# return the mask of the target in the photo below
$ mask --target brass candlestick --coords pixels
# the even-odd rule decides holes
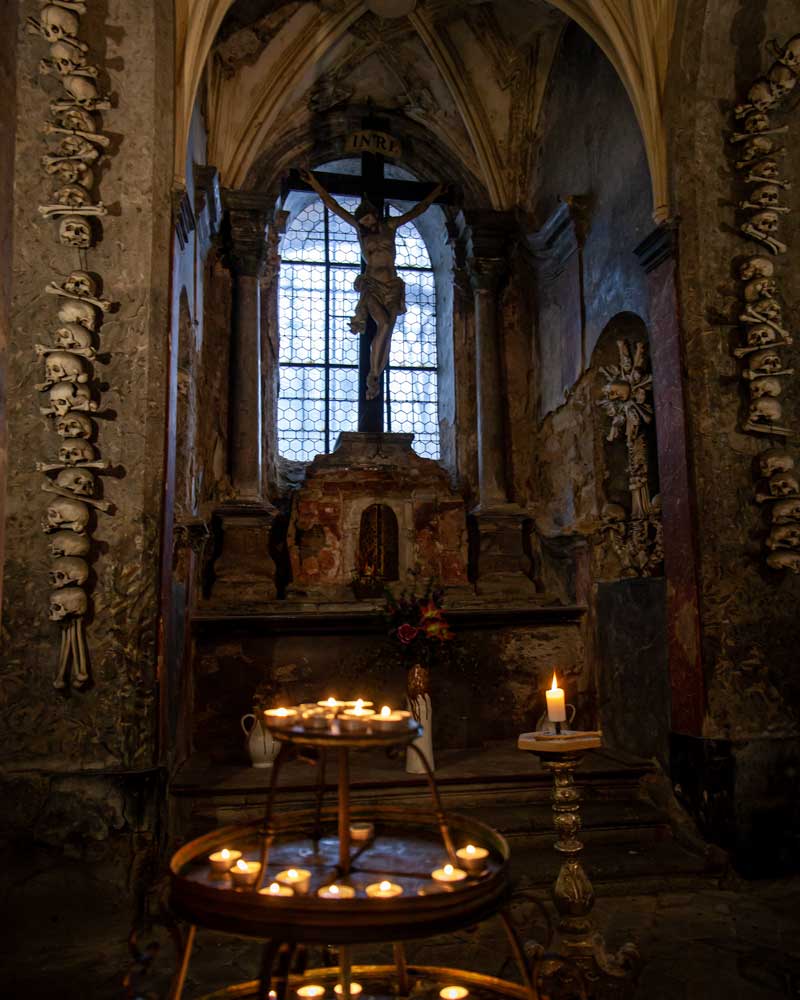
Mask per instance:
[[[593,886],[580,861],[584,846],[577,836],[581,828],[580,806],[581,794],[574,781],[574,773],[586,750],[601,747],[601,741],[598,733],[567,733],[554,735],[532,733],[519,736],[518,746],[537,755],[545,769],[553,775],[552,813],[557,837],[553,848],[564,858],[551,891],[558,916],[556,950],[565,961],[545,959],[541,964],[538,980],[545,995],[555,998],[575,995],[575,978],[569,967],[580,969],[584,996],[598,1000],[621,1000],[631,995],[636,984],[640,962],[635,944],[627,943],[614,954],[607,953],[603,936],[595,930],[591,914],[595,899]]]

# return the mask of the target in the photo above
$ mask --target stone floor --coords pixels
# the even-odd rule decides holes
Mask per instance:
[[[596,919],[612,949],[631,939],[637,943],[645,963],[636,998],[643,1000],[760,1000],[800,996],[800,879],[751,883],[728,877],[716,887],[704,886],[693,892],[664,891],[648,895],[631,894],[598,897]],[[86,906],[64,911],[52,894],[50,909],[40,903],[6,927],[0,976],[3,997],[18,998],[58,997],[67,1000],[103,1000],[124,996],[122,981],[128,961],[125,940],[128,928],[123,904],[101,917]],[[502,930],[494,919],[470,931],[408,944],[408,961],[422,964],[457,965],[488,973],[513,976]],[[223,986],[255,978],[258,966],[259,945],[202,930],[198,935],[184,997],[193,1000]],[[174,957],[167,935],[157,933],[143,938],[160,937],[164,946],[146,983],[151,996],[165,997]],[[390,961],[386,947],[355,949],[354,962]]]

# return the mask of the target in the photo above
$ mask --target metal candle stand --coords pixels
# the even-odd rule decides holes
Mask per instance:
[[[574,772],[583,759],[584,751],[601,747],[600,735],[592,733],[562,732],[558,725],[555,736],[536,732],[520,735],[517,746],[538,756],[543,766],[553,776],[552,812],[557,838],[553,847],[564,857],[552,890],[552,898],[558,914],[557,945],[561,960],[555,963],[545,957],[541,959],[541,971],[539,979],[544,997],[575,997],[574,983],[565,982],[564,974],[570,968],[579,968],[583,995],[604,1000],[628,997],[635,987],[640,964],[639,952],[634,944],[627,943],[613,956],[607,953],[603,936],[594,930],[591,914],[595,900],[593,887],[579,859],[585,845],[576,837],[581,828],[580,807],[581,794],[574,781]]]
[[[171,908],[189,925],[170,996],[174,1000],[182,996],[197,927],[201,927],[265,941],[258,981],[230,986],[212,996],[286,1000],[288,992],[304,985],[340,985],[343,1000],[353,995],[350,985],[355,974],[370,997],[436,997],[443,986],[464,986],[472,1000],[546,1000],[551,994],[538,990],[541,974],[574,963],[546,950],[553,935],[548,916],[536,898],[523,893],[547,923],[546,945],[527,945],[512,916],[508,845],[501,835],[481,822],[446,813],[425,755],[420,755],[433,800],[435,823],[429,813],[389,806],[350,807],[350,751],[382,748],[391,756],[401,755],[421,735],[421,727],[411,719],[392,733],[370,731],[368,722],[361,732],[342,732],[335,718],[323,729],[266,722],[281,746],[272,771],[263,821],[220,828],[183,846],[171,860]],[[502,920],[521,983],[453,968],[407,965],[403,941],[461,930],[496,915]],[[316,757],[318,770],[313,810],[274,816],[280,771],[291,755]],[[444,856],[457,868],[454,838],[479,844],[489,851],[484,870],[447,885],[432,879],[432,867]],[[253,886],[234,888],[229,876],[214,874],[208,856],[226,844],[242,851],[244,860],[258,859],[261,866]],[[308,894],[276,895],[259,893],[271,864],[299,868],[303,863],[312,872]],[[395,964],[388,966],[352,966],[351,945],[392,941]],[[338,946],[338,968],[306,970],[306,945]],[[363,882],[387,878],[403,885],[403,893],[390,899],[358,895]],[[324,807],[326,764],[331,753],[338,761],[338,797],[334,809]],[[350,823],[353,818],[374,823],[374,839],[351,852]],[[316,891],[342,878],[357,891],[352,898],[322,899]],[[566,969],[566,980],[576,983],[575,970]],[[335,827],[338,836],[324,836]]]

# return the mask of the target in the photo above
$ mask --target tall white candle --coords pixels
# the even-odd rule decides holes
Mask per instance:
[[[567,720],[566,712],[564,690],[557,686],[557,679],[554,671],[552,685],[550,689],[546,691],[547,711],[549,721],[554,722],[563,722]]]

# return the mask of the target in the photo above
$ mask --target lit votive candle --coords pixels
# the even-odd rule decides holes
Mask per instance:
[[[551,688],[546,693],[547,713],[549,721],[561,723],[567,721],[564,690],[558,686],[556,674],[554,671]]]
[[[435,870],[431,873],[431,877],[438,882],[447,883],[457,882],[463,880],[467,877],[467,872],[450,864],[446,864],[441,868]]]
[[[336,699],[336,698],[332,696],[323,701],[319,701],[317,704],[319,707],[326,708],[333,711],[337,711],[347,707],[348,703]]]
[[[218,874],[223,874],[228,872],[229,870],[242,856],[240,851],[224,848],[209,855],[209,861],[214,872]]]
[[[287,886],[292,889],[295,893],[303,895],[309,891],[311,875],[310,871],[302,868],[298,869],[291,868],[277,873],[274,881],[281,885]]]
[[[475,846],[469,843],[467,846],[456,851],[456,855],[463,868],[471,875],[479,875],[484,869],[489,853],[485,848]]]
[[[439,997],[443,1000],[464,1000],[468,995],[468,991],[466,988],[459,986],[447,986],[440,990]]]
[[[350,986],[349,997],[357,996],[361,994],[363,989],[362,985],[357,982],[351,981]],[[344,995],[344,989],[343,984],[337,983],[334,988],[335,994],[340,997]]]
[[[374,835],[374,824],[367,822],[354,822],[349,826],[350,837],[351,841],[358,842],[367,842],[373,839]]]
[[[267,886],[258,890],[260,895],[263,895],[273,897],[289,897],[294,895],[294,890],[287,885],[282,885],[276,881]]]
[[[355,890],[351,886],[334,883],[320,888],[317,894],[320,898],[332,900],[352,899],[355,895]]]
[[[319,1000],[319,998],[323,997],[326,991],[324,986],[314,984],[300,987],[296,992],[297,996],[305,1000]]]
[[[261,868],[260,863],[255,861],[247,861],[240,858],[230,870],[230,875],[236,888],[253,886],[259,876]]]
[[[269,709],[264,711],[264,716],[267,723],[276,726],[291,726],[297,721],[298,715],[297,710],[293,708],[279,707],[280,708]]]
[[[341,730],[347,732],[355,732],[366,730],[368,721],[376,714],[371,708],[364,707],[364,704],[356,704],[356,706],[350,709],[346,709],[339,719]]]
[[[379,713],[375,714],[370,720],[370,725],[373,730],[377,732],[389,732],[407,729],[407,722],[411,715],[410,712],[402,710],[393,710],[388,706],[383,706]]]
[[[403,894],[403,889],[400,885],[384,880],[379,883],[374,883],[367,886],[365,891],[368,897],[378,899],[389,899]]]

